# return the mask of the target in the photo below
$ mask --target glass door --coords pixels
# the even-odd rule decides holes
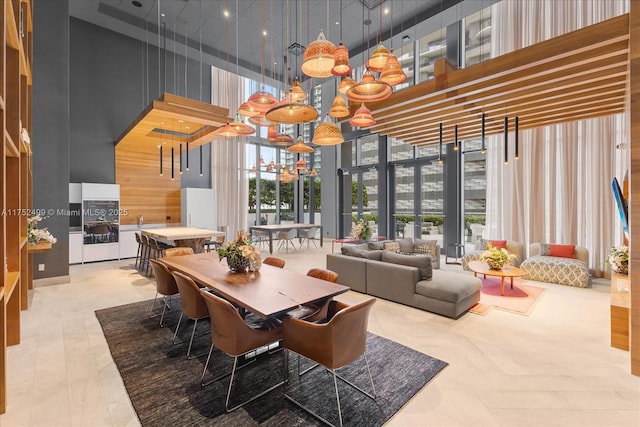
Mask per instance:
[[[415,217],[416,198],[415,191],[415,185],[416,169],[414,164],[397,164],[393,169],[393,181],[392,190],[393,199],[392,206],[393,212],[391,225],[395,238],[413,237],[415,225],[414,221]]]

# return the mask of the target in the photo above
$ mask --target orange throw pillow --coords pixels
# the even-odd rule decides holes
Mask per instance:
[[[505,240],[489,240],[488,243],[492,245],[494,247],[500,249],[506,249],[507,241]]]
[[[575,245],[550,244],[549,253],[550,256],[569,258],[575,258]]]

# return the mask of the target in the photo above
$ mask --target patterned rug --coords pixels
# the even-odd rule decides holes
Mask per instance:
[[[486,315],[494,308],[523,315],[529,315],[533,309],[540,296],[544,293],[544,288],[528,285],[519,279],[514,279],[514,285],[512,290],[510,286],[509,279],[505,279],[505,285],[504,296],[500,296],[500,278],[487,276],[484,280],[479,274],[478,276],[483,282],[481,290],[481,295],[480,302],[469,310],[473,314]]]
[[[179,313],[180,302],[176,299],[172,303],[173,308],[165,317],[166,328],[159,328],[159,317],[148,318],[147,313],[152,301],[137,303],[95,311],[114,359],[141,424],[145,426],[196,425],[213,424],[223,426],[252,425],[292,426],[323,425],[318,420],[285,399],[282,386],[228,415],[225,411],[224,404],[230,376],[203,388],[199,384],[210,343],[210,327],[207,321],[199,321],[192,352],[197,357],[189,360],[185,358],[192,321],[183,321],[178,336],[182,342],[172,346],[171,341]],[[367,356],[378,398],[373,401],[339,380],[338,385],[344,424],[354,426],[381,426],[388,420],[445,367],[447,363],[369,332],[367,340]],[[290,352],[287,392],[333,422],[338,423],[332,376],[326,370],[318,368],[303,376],[301,382],[297,377],[297,356]],[[230,403],[237,403],[281,381],[284,376],[284,351],[265,353],[257,357],[256,361],[237,371]],[[363,357],[340,371],[342,375],[367,391],[371,389]],[[230,372],[233,359],[215,350],[209,366],[208,378],[221,372]],[[301,359],[303,368],[311,363],[307,359]]]

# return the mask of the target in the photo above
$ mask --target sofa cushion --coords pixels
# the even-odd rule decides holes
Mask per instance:
[[[381,257],[381,261],[396,264],[417,267],[420,271],[420,277],[424,280],[428,280],[432,278],[432,265],[430,257],[422,256],[416,256],[399,254],[388,251],[383,251]]]
[[[355,256],[366,259],[374,260],[379,261],[381,260],[382,252],[384,251],[374,250],[364,250],[358,249],[355,254]]]
[[[549,255],[551,256],[567,258],[575,258],[575,245],[550,244],[549,247]]]
[[[439,300],[456,303],[475,294],[479,294],[481,285],[481,280],[470,275],[448,272],[438,272],[438,278],[430,281],[423,280],[416,283],[416,293],[421,295]]]
[[[414,252],[414,243],[412,239],[410,238],[406,238],[404,239],[398,239],[397,241],[399,245],[400,253],[402,253],[409,254]]]
[[[341,251],[342,255],[355,256],[355,252],[361,252],[367,250],[368,250],[368,246],[365,242],[365,244],[349,245],[344,245],[341,247]]]
[[[438,257],[437,248],[437,240],[425,240],[416,238],[414,244],[413,252],[421,254],[428,254],[435,258]]]
[[[368,245],[368,249],[371,250],[383,250],[384,248],[384,243],[391,242],[390,240],[385,240],[387,241],[383,241],[369,242]]]
[[[500,249],[504,248],[505,250],[507,247],[507,240],[497,240],[481,239],[480,248],[480,249],[484,250],[488,249],[489,245],[490,245],[496,248]]]
[[[383,247],[384,251],[387,252],[400,253],[400,246],[399,242],[384,242]]]

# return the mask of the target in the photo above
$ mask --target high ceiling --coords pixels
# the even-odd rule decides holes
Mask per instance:
[[[70,15],[74,17],[157,46],[158,42],[180,55],[185,55],[184,39],[186,34],[189,57],[199,60],[201,49],[204,58],[215,57],[235,63],[237,50],[238,64],[257,73],[261,72],[263,61],[265,75],[280,79],[285,70],[285,56],[295,71],[303,59],[293,54],[294,49],[287,49],[296,43],[306,46],[317,37],[322,28],[328,39],[337,44],[342,39],[352,56],[363,51],[369,46],[373,48],[380,33],[385,39],[390,37],[393,25],[394,44],[398,47],[404,35],[411,40],[420,35],[415,28],[417,24],[460,2],[462,0],[70,0]],[[262,35],[263,27],[267,35]]]

